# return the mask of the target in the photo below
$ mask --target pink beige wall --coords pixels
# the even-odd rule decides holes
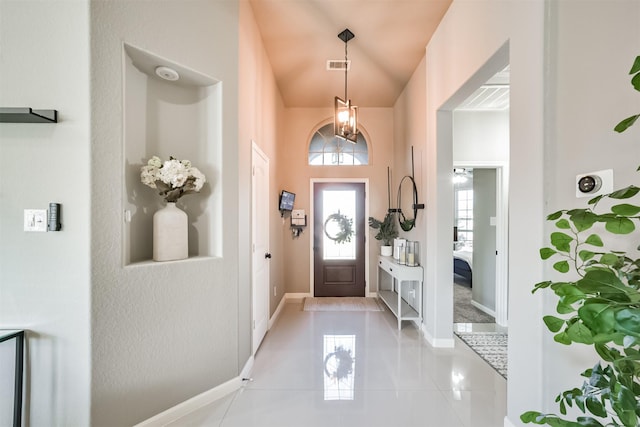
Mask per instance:
[[[392,189],[392,193],[397,192],[399,182],[403,176],[411,174],[411,151],[413,147],[414,178],[416,182],[419,203],[427,204],[425,187],[422,183],[425,171],[426,122],[424,119],[426,115],[426,82],[425,61],[424,57],[415,70],[413,75],[394,106],[395,142],[393,150],[394,156],[395,171]],[[401,232],[401,237],[411,240],[419,241],[422,249],[426,248],[426,243],[424,238],[425,222],[425,210],[418,210],[415,228],[409,232]],[[402,198],[403,212],[409,204],[405,200],[409,201],[410,195],[406,191],[406,181],[403,185],[403,194]],[[423,264],[424,253],[419,258]]]
[[[359,124],[368,138],[369,152],[369,165],[357,167],[323,166],[309,166],[307,158],[309,141],[314,132],[321,126],[329,122],[332,115],[332,108],[318,109],[288,108],[285,112],[286,125],[278,142],[279,175],[281,188],[296,193],[295,208],[304,209],[310,218],[310,179],[315,178],[333,178],[340,179],[364,178],[369,180],[369,193],[367,199],[370,215],[381,218],[387,210],[387,167],[393,167],[393,145],[394,141],[393,120],[393,110],[389,108],[360,108],[359,113]],[[285,289],[287,293],[310,293],[310,258],[311,234],[307,228],[300,237],[293,239],[287,222],[280,223],[280,233],[283,239],[284,271]],[[375,270],[379,245],[368,228],[369,256],[369,275],[370,291],[375,292],[377,288]]]
[[[273,314],[284,294],[282,239],[279,226],[281,222],[277,209],[277,200],[279,189],[280,162],[278,156],[278,127],[284,108],[266,52],[250,6],[248,2],[240,2],[240,58],[239,75],[240,79],[239,96],[239,130],[240,170],[239,174],[240,192],[239,226],[240,240],[243,244],[240,249],[240,259],[251,260],[251,162],[252,142],[253,140],[269,159],[270,175],[269,199],[271,204],[269,209],[270,215],[270,251],[272,255],[270,270],[270,289],[276,288],[276,295],[270,290],[270,315]],[[239,281],[250,285],[239,288],[243,295],[241,300],[250,301],[251,295],[250,291],[251,269],[249,263],[245,263],[239,267]],[[240,314],[250,319],[251,314],[247,305],[245,312]],[[251,336],[249,330],[247,336]]]

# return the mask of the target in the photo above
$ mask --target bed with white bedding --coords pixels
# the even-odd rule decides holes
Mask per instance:
[[[468,280],[470,285],[472,284],[472,265],[473,249],[468,247],[463,247],[458,250],[453,250],[454,269],[454,273],[458,275],[463,277]]]

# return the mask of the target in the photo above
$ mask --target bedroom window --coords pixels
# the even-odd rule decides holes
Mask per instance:
[[[308,161],[309,165],[341,166],[368,165],[368,149],[366,140],[361,131],[357,137],[357,143],[353,143],[334,136],[333,122],[323,126],[314,133],[309,144],[308,157]]]
[[[456,192],[455,205],[456,203],[455,210],[456,214],[455,223],[458,228],[458,242],[463,246],[472,247],[473,241],[473,190],[469,189],[465,190],[457,190]]]

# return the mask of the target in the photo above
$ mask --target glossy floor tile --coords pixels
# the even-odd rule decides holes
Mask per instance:
[[[374,426],[491,427],[502,426],[506,410],[506,380],[456,337],[454,349],[435,349],[429,346],[414,325],[407,322],[399,332],[395,318],[390,312],[303,312],[301,303],[289,303],[265,338],[255,358],[251,381],[235,393],[198,410],[175,422],[170,426],[263,427],[307,427],[322,426],[343,427]]]

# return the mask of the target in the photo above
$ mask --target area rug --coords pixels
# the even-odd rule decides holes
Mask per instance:
[[[355,297],[306,297],[304,303],[303,310],[306,311],[383,311],[383,308],[379,304],[375,298]]]
[[[454,282],[454,323],[495,323],[495,318],[479,309],[471,304],[471,295],[472,291],[470,286]]]
[[[471,333],[463,332],[455,332],[456,335],[490,365],[502,376],[507,379],[507,342],[508,334],[499,332],[475,332]]]

